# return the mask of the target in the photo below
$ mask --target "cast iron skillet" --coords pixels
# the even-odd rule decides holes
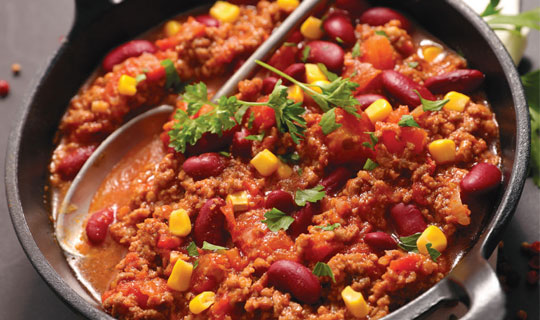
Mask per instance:
[[[71,32],[50,62],[33,92],[21,110],[21,114],[10,136],[5,172],[7,195],[12,221],[20,242],[33,265],[44,279],[64,301],[81,314],[92,319],[111,319],[87,293],[74,276],[55,240],[49,217],[49,209],[43,199],[48,174],[47,165],[54,147],[53,139],[60,120],[71,98],[111,48],[149,29],[167,18],[210,2],[198,0],[169,1],[165,0],[129,0],[116,5],[106,0],[76,0],[76,18]],[[386,5],[403,10],[430,32],[466,57],[472,67],[480,70],[486,74],[485,88],[500,125],[504,181],[494,200],[492,213],[486,216],[472,247],[461,261],[447,277],[413,301],[390,314],[384,319],[407,319],[418,318],[429,313],[445,302],[460,301],[470,308],[464,319],[502,319],[504,315],[504,296],[496,276],[485,259],[494,250],[507,221],[511,218],[521,193],[526,175],[530,145],[530,130],[528,112],[521,83],[512,61],[497,37],[475,13],[459,0],[400,0],[396,1],[377,1],[375,5]]]

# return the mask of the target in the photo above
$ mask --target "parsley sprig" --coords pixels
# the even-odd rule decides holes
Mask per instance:
[[[540,7],[514,15],[509,15],[501,14],[501,9],[498,7],[500,0],[490,0],[490,2],[481,14],[482,17],[487,18],[486,21],[493,30],[503,30],[515,33],[519,33],[522,27],[527,27],[540,30]],[[513,29],[507,26],[509,25],[514,25]]]
[[[317,262],[312,272],[315,275],[319,277],[326,276],[330,277],[335,284],[336,281],[334,275],[331,268],[325,263],[323,262]]]
[[[332,231],[337,228],[341,227],[341,224],[339,223],[336,223],[332,224],[328,224],[325,226],[314,226],[314,228],[323,230],[324,231]]]
[[[423,98],[420,93],[416,90],[413,90],[420,99],[422,105],[423,111],[440,111],[443,107],[444,105],[450,101],[449,99],[439,100],[428,100]]]
[[[419,253],[417,245],[417,241],[421,234],[420,232],[404,237],[400,237],[399,240],[398,246],[402,249],[408,252]],[[442,254],[437,250],[432,247],[432,243],[427,243],[426,246],[427,251],[433,261],[437,263],[437,258]]]
[[[304,206],[309,202],[315,203],[324,198],[326,194],[325,193],[323,185],[319,185],[311,189],[299,190],[296,191],[295,196],[295,203],[299,206]]]
[[[268,211],[264,214],[265,220],[262,220],[262,223],[266,224],[268,228],[273,232],[277,232],[282,229],[287,230],[294,221],[294,218],[290,216],[278,209],[274,208]]]

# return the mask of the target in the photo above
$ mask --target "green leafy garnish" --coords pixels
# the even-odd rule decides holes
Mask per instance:
[[[368,158],[365,163],[363,167],[363,171],[364,170],[370,171],[378,167],[378,164],[370,159]]]
[[[343,44],[344,42],[340,37],[336,37],[335,39],[338,43]]]
[[[356,58],[361,56],[362,54],[360,47],[360,43],[358,42],[356,42],[352,49],[351,54],[353,58]]]
[[[408,65],[410,68],[415,69],[418,65],[419,63],[415,61],[411,62],[409,62]]]
[[[296,152],[291,152],[289,153],[288,153],[281,155],[278,154],[277,157],[283,162],[289,164],[298,164],[300,161],[300,155]]]
[[[168,89],[174,89],[172,90],[178,91],[182,89],[182,85],[181,80],[174,65],[173,61],[169,59],[164,60],[159,63],[164,67],[166,75],[166,79],[165,88]]]
[[[402,127],[420,127],[416,121],[415,121],[413,116],[411,115],[402,115],[401,119],[399,120],[398,125]]]
[[[296,47],[297,45],[296,43],[292,42],[285,42],[284,41],[283,46],[288,47]]]
[[[324,134],[327,135],[342,126],[341,124],[337,123],[336,122],[335,108],[333,108],[323,114],[319,123]]]
[[[262,220],[262,223],[265,223],[269,229],[273,232],[277,232],[282,229],[287,230],[294,221],[294,218],[290,216],[276,208],[272,208],[272,209],[268,211],[264,214],[265,220]]]
[[[329,224],[325,226],[316,226],[313,228],[320,229],[326,231],[332,231],[337,228],[342,226],[341,225],[340,223],[335,223],[333,224]]]
[[[334,275],[330,267],[325,263],[321,262],[317,262],[312,272],[313,272],[313,274],[319,277],[325,276],[329,276],[332,280],[335,284],[335,281],[336,283]]]
[[[223,250],[227,250],[228,248],[216,245],[214,245],[205,241],[203,243],[202,249],[205,250],[214,251]]]
[[[411,252],[418,253],[418,249],[416,243],[421,234],[420,232],[404,237],[400,237],[399,240],[398,246],[402,249],[408,252]]]
[[[382,30],[379,30],[375,31],[375,34],[378,35],[383,36],[387,38],[389,38],[388,34],[384,31]]]
[[[378,142],[378,138],[376,137],[374,132],[364,132],[364,133],[369,135],[370,137],[371,143],[367,142],[363,142],[362,145],[370,149],[375,150],[375,146]]]
[[[292,100],[287,98],[288,95],[287,88],[281,84],[281,80],[278,80],[272,92],[269,96],[269,101],[262,103],[269,106],[274,109],[278,130],[281,132],[289,132],[293,141],[297,144],[303,139],[306,126],[306,120],[301,116],[305,111],[305,110],[300,103],[296,103]]]
[[[302,62],[306,62],[309,56],[311,48],[309,48],[311,47],[306,45],[303,49],[302,52],[302,56],[301,58]]]
[[[338,77],[338,75],[328,70],[326,66],[322,63],[317,63],[317,65],[321,71],[327,78],[329,81],[333,81],[337,79]]]
[[[314,203],[324,198],[325,194],[324,188],[321,184],[311,189],[299,190],[296,191],[295,198],[295,203],[299,206],[305,206],[307,202],[311,202]]]
[[[231,153],[226,151],[220,151],[219,154],[225,157],[231,157]]]
[[[484,17],[500,13],[501,9],[496,7],[499,5],[500,0],[490,0],[490,1],[484,10],[480,15],[482,17]]]
[[[540,98],[539,94],[540,90],[540,70],[536,70],[522,76],[521,78],[525,91],[530,113],[531,121],[531,160],[530,165],[534,183],[540,188]]]
[[[442,254],[439,251],[433,248],[432,247],[432,243],[427,243],[426,246],[427,251],[431,258],[434,262],[437,262],[437,258]]]
[[[199,254],[196,244],[193,241],[188,245],[187,249],[188,255],[192,257],[196,257],[200,255]]]
[[[262,141],[265,135],[264,131],[263,133],[262,133],[258,135],[249,135],[244,138],[244,139],[248,140],[257,141]]]
[[[505,15],[498,13],[487,16],[487,22],[492,28],[496,30],[519,31],[521,27],[527,27],[535,29],[540,31],[540,7],[527,11],[521,13],[516,15]],[[504,25],[513,25],[516,29],[514,30],[507,27]]]
[[[145,80],[147,79],[145,78],[147,78],[145,73],[141,73],[143,74],[138,74],[135,78],[137,84]]]
[[[423,111],[440,111],[446,103],[450,101],[449,99],[439,100],[434,101],[430,100],[424,99],[417,90],[413,90],[418,96],[420,99],[422,105]]]

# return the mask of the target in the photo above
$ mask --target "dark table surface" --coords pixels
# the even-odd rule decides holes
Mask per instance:
[[[74,14],[74,0],[41,1],[29,0],[0,0],[0,79],[7,79],[12,87],[8,97],[0,100],[0,169],[4,168],[4,158],[9,132],[25,99],[37,81],[40,73],[55,50],[59,46],[61,39],[69,30]],[[57,297],[35,271],[22,250],[11,225],[4,190],[0,195],[0,319],[74,319],[78,316]],[[532,288],[526,286],[524,280],[528,262],[520,252],[519,247],[522,241],[534,241],[540,239],[540,191],[533,185],[532,180],[528,178],[520,203],[513,219],[504,234],[504,246],[499,252],[499,256],[505,258],[520,277],[512,282],[517,285],[510,289],[508,296],[508,314],[513,317],[521,308],[529,313],[528,319],[539,319],[538,311],[539,301],[538,286]],[[540,37],[538,32],[533,32],[529,37],[529,44],[524,59],[519,68],[521,72],[540,68]],[[522,4],[523,11],[539,6],[538,0],[524,0]],[[22,73],[15,78],[11,73],[11,65],[16,62],[22,65]],[[2,179],[2,189],[4,189],[4,180]]]

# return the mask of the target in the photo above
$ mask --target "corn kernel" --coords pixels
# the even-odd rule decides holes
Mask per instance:
[[[167,284],[170,288],[179,291],[185,291],[189,288],[190,284],[191,277],[193,270],[193,265],[185,261],[178,259],[176,262],[168,279]]]
[[[137,83],[136,79],[130,76],[126,75],[122,75],[119,79],[118,84],[118,92],[123,95],[127,95],[131,96],[135,95],[137,91],[136,87]]]
[[[97,101],[93,101],[91,105],[91,111],[95,113],[105,113],[108,111],[109,107],[109,103],[106,102],[102,100],[95,100]]]
[[[175,35],[180,31],[181,25],[179,22],[172,20],[166,23],[164,27],[165,33],[167,37],[171,37]]]
[[[431,225],[424,230],[421,235],[417,240],[417,245],[419,252],[425,255],[429,255],[426,245],[431,242],[432,248],[437,250],[437,251],[441,252],[445,250],[447,246],[447,239],[445,235],[441,230],[441,229],[433,225]]]
[[[226,201],[227,203],[231,203],[233,205],[233,209],[235,212],[248,210],[249,206],[248,195],[246,191],[241,191],[231,194],[230,194],[226,197]]]
[[[322,24],[321,20],[312,16],[309,16],[304,22],[301,26],[300,31],[303,36],[307,38],[312,40],[319,39],[323,36]]]
[[[344,302],[347,308],[351,313],[354,317],[361,318],[366,317],[369,311],[369,307],[366,302],[361,292],[356,291],[349,286],[342,290],[341,295]]]
[[[199,314],[210,307],[215,301],[215,293],[211,291],[205,291],[199,294],[190,301],[189,306],[190,311],[195,314]]]
[[[307,83],[312,84],[317,81],[328,81],[327,77],[326,76],[320,69],[317,64],[306,63],[308,64],[305,64],[306,73],[306,77]]]
[[[375,101],[369,106],[369,107],[365,109],[365,112],[368,116],[372,123],[385,120],[392,111],[392,107],[391,105],[387,100],[383,99],[379,99]]]
[[[456,153],[456,147],[454,141],[447,139],[440,139],[432,142],[428,145],[428,149],[430,153],[434,159],[438,164],[441,164],[454,161]]]
[[[269,176],[275,172],[278,168],[279,164],[279,159],[271,152],[267,149],[265,149],[258,153],[250,162],[261,175],[265,176]]]
[[[299,0],[277,0],[277,4],[280,9],[286,11],[286,12],[290,12],[294,10],[299,4]]]
[[[216,19],[222,22],[227,22],[231,23],[237,20],[240,14],[240,9],[238,6],[225,1],[217,1],[210,10],[210,15]]]
[[[293,171],[293,169],[288,165],[280,161],[277,171],[278,176],[282,179],[284,179],[288,178],[292,175]]]
[[[292,85],[294,86],[289,87],[287,91],[288,91],[288,98],[296,102],[297,103],[302,103],[304,99],[304,95],[302,89],[297,85]]]
[[[188,235],[191,231],[191,222],[188,213],[183,209],[178,209],[171,212],[169,219],[169,231],[174,235],[183,237]]]
[[[441,47],[435,46],[429,46],[422,48],[422,52],[424,60],[431,62],[435,60],[442,52],[443,51]]]
[[[328,84],[331,82],[324,80],[320,80],[312,83],[312,85],[316,85],[314,86],[310,86],[312,87],[310,88],[319,93],[322,93],[322,89],[319,87],[317,86],[326,85],[324,84]]]
[[[470,99],[468,96],[454,91],[449,91],[444,97],[444,99],[449,99],[449,103],[448,101],[444,106],[444,109],[457,111],[460,112],[464,111],[466,105],[469,103]]]

